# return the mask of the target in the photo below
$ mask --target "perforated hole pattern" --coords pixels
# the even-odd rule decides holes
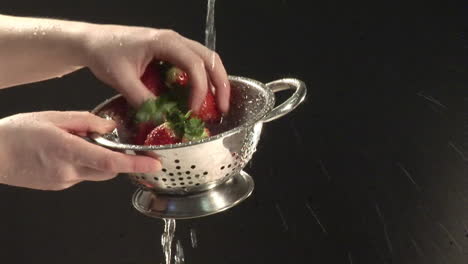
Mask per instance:
[[[209,174],[209,172],[198,169],[196,165],[192,164],[184,166],[182,160],[177,159],[173,161],[176,170],[170,170],[166,168],[162,168],[162,176],[156,177],[152,177],[152,179],[148,179],[148,176],[140,175],[135,174],[131,175],[133,182],[141,188],[147,189],[155,187],[152,183],[153,180],[159,187],[170,189],[172,188],[198,186],[205,183],[205,179]],[[228,177],[239,171],[242,167],[243,163],[240,155],[236,153],[231,153],[234,162],[227,164],[223,164],[217,170],[225,176],[223,177]]]

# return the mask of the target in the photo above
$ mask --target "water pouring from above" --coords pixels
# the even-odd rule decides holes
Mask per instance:
[[[209,49],[213,51],[217,50],[216,49],[216,33],[214,20],[215,18],[215,0],[208,0],[207,13],[206,18],[205,39],[205,46]]]

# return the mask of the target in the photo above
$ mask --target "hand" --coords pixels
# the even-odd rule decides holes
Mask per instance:
[[[188,73],[192,86],[190,105],[193,111],[197,111],[203,102],[209,87],[215,87],[217,104],[222,112],[227,112],[229,107],[230,88],[226,71],[218,54],[208,49],[199,43],[188,39],[170,30],[161,30],[139,27],[131,27],[112,25],[100,25],[90,24],[86,39],[86,49],[88,53],[86,64],[96,76],[99,79],[118,90],[135,108],[153,96],[140,81],[140,77],[149,63],[154,59],[167,61],[177,66]]]
[[[140,173],[158,171],[162,165],[156,160],[149,157],[128,155],[106,149],[88,142],[75,134],[85,135],[89,132],[105,133],[114,129],[116,125],[113,121],[106,120],[87,112],[69,112],[47,111],[14,115],[0,120],[0,183],[17,186],[45,190],[59,190],[68,188],[82,181],[102,181],[111,179],[119,173]]]

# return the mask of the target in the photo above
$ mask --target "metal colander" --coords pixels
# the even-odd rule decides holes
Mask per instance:
[[[92,139],[99,145],[109,148],[123,151],[128,154],[139,155],[147,155],[159,159],[164,167],[161,171],[153,173],[135,174],[130,174],[131,180],[141,188],[158,194],[181,195],[186,195],[208,190],[225,182],[232,176],[240,173],[254,153],[261,134],[263,123],[276,119],[291,111],[302,102],[306,94],[306,87],[302,81],[295,79],[282,79],[266,84],[250,79],[242,77],[230,76],[231,90],[230,112],[223,119],[221,125],[210,129],[216,135],[201,141],[160,146],[148,146],[134,145],[127,142],[129,133],[126,129],[125,124],[121,124],[113,133],[105,135],[92,135]],[[122,95],[117,95],[96,107],[92,112],[105,118],[107,110],[115,100],[123,100]],[[274,92],[280,91],[290,89],[296,90],[285,102],[275,108]],[[122,121],[127,119],[121,116]]]

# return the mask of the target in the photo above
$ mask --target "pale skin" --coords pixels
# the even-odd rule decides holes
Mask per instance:
[[[186,38],[171,30],[115,25],[103,25],[81,22],[34,18],[17,17],[0,15],[0,88],[8,88],[18,85],[51,79],[68,74],[85,67],[89,68],[97,78],[124,95],[128,102],[136,107],[153,96],[139,80],[149,62],[155,59],[164,60],[176,65],[188,73],[192,89],[189,103],[193,111],[197,111],[201,105],[208,89],[214,89],[218,107],[223,112],[228,112],[230,89],[226,71],[219,56],[199,43]],[[45,190],[60,190],[68,188],[82,181],[99,181],[112,179],[119,173],[140,173],[157,171],[162,167],[158,160],[149,157],[128,155],[103,148],[88,142],[79,137],[91,132],[106,133],[115,128],[115,123],[101,118],[87,112],[72,112],[46,111],[34,113],[23,113],[0,119],[0,165],[0,183],[29,188]]]

